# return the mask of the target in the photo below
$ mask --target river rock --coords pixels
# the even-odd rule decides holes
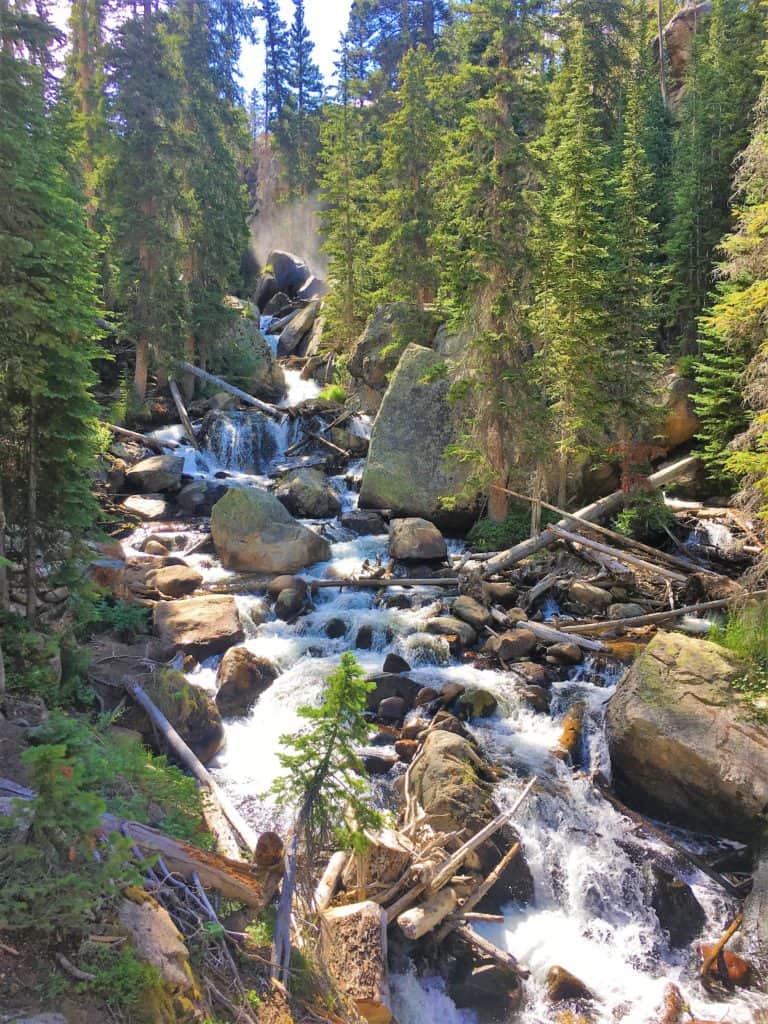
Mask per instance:
[[[184,464],[183,458],[171,455],[156,455],[143,460],[128,470],[126,474],[126,485],[129,489],[146,493],[177,492],[180,487]]]
[[[458,698],[459,704],[463,706],[466,713],[470,718],[487,718],[493,716],[498,706],[498,702],[495,696],[488,691],[477,687],[470,687]]]
[[[147,583],[165,597],[174,598],[186,597],[194,593],[203,581],[203,576],[195,570],[187,566],[181,565],[170,565],[153,570],[147,574]]]
[[[366,437],[356,434],[351,431],[341,427],[335,427],[331,429],[331,439],[337,446],[348,452],[352,457],[359,458],[364,457],[367,453],[369,449],[369,441]]]
[[[552,966],[547,973],[547,999],[553,1003],[565,1001],[591,1001],[595,998],[588,987],[569,971],[559,966]]]
[[[650,866],[651,880],[651,904],[663,929],[669,934],[670,947],[679,949],[688,946],[701,931],[706,921],[706,915],[689,884],[656,864]]]
[[[383,672],[400,674],[409,672],[411,667],[406,660],[395,653],[391,652],[386,655],[383,666]]]
[[[551,645],[547,650],[547,657],[559,663],[575,665],[581,663],[583,659],[583,653],[581,649],[577,644],[570,642],[561,642]]]
[[[312,530],[295,520],[274,495],[258,487],[231,489],[214,507],[211,519],[211,529],[215,548],[225,567],[241,571],[289,573],[313,563],[330,559],[331,548],[327,541]]]
[[[245,647],[233,647],[226,652],[219,666],[216,679],[218,688],[215,701],[221,713],[226,716],[240,716],[248,713],[259,696],[272,684],[279,674],[278,669],[268,659],[258,656]]]
[[[293,471],[281,479],[274,493],[280,502],[297,518],[332,518],[338,515],[341,509],[341,500],[322,472],[311,468],[301,468]]]
[[[163,558],[170,555],[170,550],[163,544],[159,541],[151,537],[145,541],[141,549],[147,554]]]
[[[511,583],[497,582],[494,583],[484,582],[482,586],[482,594],[484,601],[488,604],[498,604],[505,608],[513,608],[518,600],[519,588]],[[523,614],[517,618],[527,619],[527,615]]]
[[[492,790],[486,779],[490,777],[490,767],[480,755],[468,737],[465,727],[453,716],[441,711],[433,721],[433,727],[426,735],[419,758],[412,763],[408,775],[408,796],[416,799],[429,817],[431,826],[437,831],[473,834],[496,817],[498,812],[493,801]],[[500,906],[511,899],[529,901],[533,894],[533,881],[523,856],[519,854],[504,871],[499,881],[478,906],[479,911],[497,912]],[[503,854],[518,838],[512,826],[504,826],[497,834],[478,849],[482,872],[485,876],[495,867]]]
[[[601,612],[606,611],[613,602],[612,595],[607,591],[592,584],[579,580],[572,580],[568,588],[568,597],[574,603],[590,611]]]
[[[342,513],[341,525],[359,536],[373,534],[384,534],[387,530],[387,526],[381,514],[371,510],[354,510]]]
[[[326,636],[330,639],[338,639],[346,635],[347,629],[347,623],[342,619],[335,617],[327,622],[325,629]]]
[[[121,927],[128,936],[140,959],[154,966],[172,991],[192,993],[196,988],[189,959],[189,953],[182,936],[173,922],[167,910],[142,890],[132,887],[126,890],[128,898],[122,900],[118,909],[118,919]]]
[[[276,278],[271,272],[267,271],[260,277],[254,296],[254,301],[261,313],[263,314],[272,298],[280,292]]]
[[[380,673],[368,677],[368,682],[374,683],[374,688],[366,695],[366,705],[368,710],[373,711],[377,709],[383,700],[392,697],[401,697],[405,703],[405,709],[409,710],[414,706],[417,695],[421,688],[419,684],[404,675],[392,673]]]
[[[322,298],[327,294],[328,288],[325,282],[321,279],[313,275],[301,287],[296,294],[297,301],[305,301]]]
[[[312,300],[305,308],[300,310],[290,321],[281,333],[277,351],[278,358],[285,358],[297,351],[311,330],[319,312],[321,304],[319,300]]]
[[[619,789],[634,806],[668,818],[675,823],[722,835],[749,838],[765,829],[768,804],[768,728],[755,722],[733,683],[745,677],[747,667],[730,652],[712,643],[675,633],[658,633],[619,682],[608,708],[607,730],[614,775]]]
[[[363,765],[366,772],[371,775],[385,775],[393,768],[398,761],[398,757],[395,755],[367,753],[363,757]]]
[[[386,720],[397,721],[401,720],[404,716],[406,709],[406,702],[403,698],[396,696],[392,696],[381,701],[378,707],[377,712],[378,716]]]
[[[520,1006],[523,992],[522,988],[514,973],[496,964],[488,964],[474,967],[465,975],[451,983],[449,993],[457,1007],[472,1009],[474,1018],[478,1010],[483,1011],[480,1019],[494,1021],[506,1021],[511,1019]]]
[[[421,561],[444,560],[447,554],[446,542],[438,529],[430,522],[421,518],[393,519],[390,524],[390,532],[389,553],[392,558],[405,561]]]
[[[427,624],[427,631],[433,634],[447,636],[456,636],[460,644],[465,647],[472,647],[477,640],[477,635],[474,629],[466,622],[452,616],[440,616],[430,620]]]
[[[490,614],[487,608],[478,601],[467,595],[462,595],[453,602],[451,610],[452,615],[466,622],[479,632],[490,622],[491,618]]]
[[[324,962],[341,990],[354,1004],[359,1014],[370,1024],[390,1024],[392,1013],[388,976],[387,914],[379,904],[370,901],[326,909],[321,916],[321,940]]]
[[[403,352],[408,345],[428,346],[434,336],[435,324],[433,316],[420,310],[405,301],[380,307],[369,322],[357,343],[348,364],[349,373],[360,389],[366,411],[373,413],[377,411],[391,375],[397,366]]]
[[[505,632],[497,636],[490,637],[483,647],[483,652],[496,657],[505,662],[526,658],[536,646],[538,641],[534,633],[524,627],[519,627]]]
[[[402,356],[385,394],[373,428],[369,452],[361,483],[360,504],[362,508],[391,509],[398,516],[418,516],[447,529],[468,527],[474,521],[476,498],[468,492],[467,482],[470,474],[469,464],[445,457],[446,448],[460,438],[464,423],[464,414],[460,408],[447,402],[451,372],[441,373],[443,360],[433,352],[418,345],[410,344]],[[455,509],[448,511],[443,501],[447,496],[456,499]]]
[[[293,620],[302,613],[306,604],[306,587],[302,588],[288,587],[279,593],[274,605],[274,610],[276,617],[284,621],[289,622]]]
[[[304,260],[292,253],[280,250],[273,250],[268,257],[265,272],[271,272],[276,282],[278,289],[293,297],[298,291],[311,277],[311,270]]]
[[[221,652],[244,639],[244,632],[240,623],[234,597],[223,595],[209,595],[174,601],[161,601],[156,604],[153,611],[154,628],[160,637],[187,653],[193,653],[199,660]]]
[[[226,494],[229,489],[227,485],[209,480],[196,480],[183,487],[176,497],[177,504],[183,511],[195,516],[209,516],[214,505]]]
[[[284,292],[279,291],[271,297],[262,312],[263,317],[279,318],[285,315],[291,306],[292,299]]]
[[[528,685],[521,688],[519,692],[522,701],[533,710],[542,713],[549,713],[551,699],[549,694],[546,689],[538,685]]]
[[[142,520],[155,522],[170,519],[172,514],[172,505],[159,493],[157,494],[130,495],[121,503],[121,508],[127,512],[135,515]]]
[[[614,620],[646,615],[648,610],[641,605],[630,602],[628,603],[614,603],[609,606],[607,614],[609,619]]]
[[[276,599],[282,591],[289,589],[293,589],[301,591],[303,596],[306,596],[307,590],[307,585],[305,580],[301,576],[283,574],[272,579],[267,586],[267,595],[272,599]]]

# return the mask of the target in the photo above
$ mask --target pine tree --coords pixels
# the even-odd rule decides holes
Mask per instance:
[[[672,211],[667,248],[669,260],[669,283],[667,299],[668,331],[683,352],[691,351],[695,343],[696,319],[703,308],[710,289],[717,245],[730,226],[729,209],[734,158],[747,142],[749,115],[755,101],[759,84],[756,70],[761,37],[755,3],[743,4],[738,0],[714,0],[711,14],[694,43],[692,59],[686,82],[686,90],[679,114],[680,126],[675,140],[671,181]]]
[[[610,254],[619,244],[609,225],[609,149],[602,140],[600,112],[592,92],[592,74],[585,34],[576,32],[570,62],[557,77],[550,100],[547,126],[537,151],[543,166],[549,170],[537,199],[538,220],[536,230],[538,287],[533,314],[541,345],[540,360],[541,378],[550,402],[553,421],[553,444],[559,459],[559,504],[564,506],[569,466],[574,459],[598,448],[609,420],[611,397],[602,384],[611,362],[611,273]]]
[[[380,239],[374,255],[383,296],[387,301],[404,300],[420,304],[434,299],[437,277],[431,246],[434,217],[434,191],[433,164],[436,154],[438,126],[433,95],[436,78],[436,66],[433,58],[422,45],[404,56],[400,69],[400,86],[397,93],[397,108],[382,128],[382,158],[380,171],[376,178],[376,191],[380,212],[373,225],[374,237]]]
[[[91,227],[95,226],[99,178],[107,143],[103,65],[104,45],[105,0],[72,0],[69,24],[71,50],[67,65],[67,87],[72,97],[73,119],[77,134],[76,154],[82,170],[84,189],[89,199],[89,220]]]
[[[0,215],[0,405],[0,477],[4,483],[3,511],[11,535],[24,534],[27,566],[27,612],[34,616],[36,557],[40,549],[50,565],[96,517],[96,507],[90,493],[90,478],[96,452],[96,407],[91,391],[94,380],[92,364],[98,353],[95,339],[97,312],[93,241],[86,227],[84,198],[74,184],[76,172],[69,158],[70,130],[61,104],[47,104],[44,51],[56,34],[30,3],[0,0]]]
[[[315,186],[319,141],[319,119],[318,114],[324,91],[323,79],[319,68],[313,58],[314,46],[306,23],[304,0],[294,0],[294,15],[289,34],[289,74],[288,81],[290,94],[281,118],[279,136],[291,195],[308,195]]]
[[[444,134],[432,181],[438,208],[433,246],[440,255],[440,297],[472,341],[465,358],[462,390],[469,389],[475,413],[456,456],[474,463],[477,482],[506,484],[515,467],[527,463],[540,435],[535,392],[528,386],[529,338],[527,307],[530,301],[530,234],[533,212],[527,192],[534,172],[528,144],[538,131],[538,113],[543,101],[541,66],[541,6],[534,0],[513,6],[500,0],[479,0],[468,6],[467,17],[458,24],[456,44],[461,56],[445,89],[445,116],[451,126]],[[491,490],[491,517],[502,519],[506,511],[506,498]]]
[[[264,84],[265,122],[267,130],[273,130],[280,121],[290,96],[289,76],[290,62],[290,46],[288,29],[280,14],[279,0],[261,0],[259,16],[264,22],[265,67]]]

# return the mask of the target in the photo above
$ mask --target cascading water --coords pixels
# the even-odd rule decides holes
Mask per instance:
[[[595,790],[586,771],[611,775],[604,729],[604,710],[619,674],[617,667],[588,661],[551,688],[551,715],[535,712],[523,703],[516,673],[480,670],[452,659],[446,639],[425,632],[426,623],[440,606],[443,593],[435,587],[409,591],[410,607],[398,608],[396,587],[381,597],[370,591],[318,590],[312,610],[292,625],[274,618],[258,593],[238,597],[243,622],[249,623],[245,646],[276,664],[282,673],[246,717],[226,723],[226,746],[210,770],[257,829],[286,827],[282,812],[264,795],[279,771],[280,736],[298,728],[298,707],[318,701],[324,680],[345,650],[363,645],[356,653],[365,670],[379,672],[385,652],[399,653],[410,663],[414,680],[441,690],[449,681],[475,685],[492,692],[499,702],[496,714],[473,725],[474,735],[489,755],[507,769],[507,779],[496,788],[499,805],[509,805],[533,771],[542,783],[515,822],[536,888],[532,905],[506,907],[503,924],[476,923],[476,927],[531,970],[523,1006],[514,1018],[525,1024],[541,1024],[558,1016],[546,999],[546,973],[555,964],[575,973],[595,995],[590,1021],[645,1024],[657,1018],[665,984],[674,980],[690,1000],[694,1016],[746,1024],[764,997],[744,993],[722,1005],[703,996],[691,950],[673,951],[650,903],[649,866],[652,862],[670,868],[691,885],[708,918],[708,934],[718,934],[735,907],[705,876],[693,871],[665,847],[643,836]],[[213,477],[225,471],[237,485],[260,484],[281,460],[295,435],[284,425],[249,413],[229,415],[216,429],[206,451],[183,450],[195,475]],[[455,1008],[439,978],[419,978],[410,970],[392,976],[393,1005],[398,1024],[468,1024],[477,1020],[475,1013]],[[365,561],[387,556],[387,536],[352,537],[337,521],[321,525],[332,544],[331,562],[310,568],[308,576],[353,576]],[[560,736],[564,714],[575,699],[585,703],[585,730],[581,760],[585,771],[574,771],[551,754]],[[363,466],[360,462],[332,480],[346,511],[357,506],[355,486]],[[190,673],[190,681],[213,690],[218,660],[214,657]],[[288,374],[290,403],[317,395],[317,386]],[[207,556],[191,558],[209,580],[230,575]],[[328,627],[333,619],[342,622],[343,635],[330,639]],[[370,424],[361,418],[346,427],[367,435]]]

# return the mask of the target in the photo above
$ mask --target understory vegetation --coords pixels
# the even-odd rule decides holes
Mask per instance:
[[[768,601],[761,599],[748,602],[729,613],[724,624],[711,629],[709,638],[730,650],[745,662],[748,668],[747,674],[733,684],[746,700],[757,719],[768,725]]]

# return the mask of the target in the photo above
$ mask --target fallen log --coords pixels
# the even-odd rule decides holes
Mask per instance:
[[[535,538],[531,538],[511,548],[486,562],[483,573],[485,579],[505,570],[554,542],[554,535],[548,527]],[[623,506],[628,496],[624,491],[617,491],[569,515],[555,524],[562,529],[567,530],[573,519],[589,522],[598,520]],[[696,465],[699,460],[698,456],[688,456],[651,474],[645,482],[653,488],[658,488],[682,476]]]
[[[433,930],[447,917],[454,912],[458,904],[458,900],[455,889],[449,887],[441,890],[429,896],[426,901],[400,914],[397,919],[398,925],[407,939],[416,940]]]
[[[214,384],[241,401],[258,409],[273,418],[281,419],[286,415],[285,411],[273,405],[261,401],[229,383],[225,380],[199,368],[188,362],[183,361],[179,364],[183,370],[209,383]]]
[[[456,914],[451,915],[438,932],[435,938],[439,944],[454,928],[459,926],[463,920],[469,920],[475,917],[479,919],[486,919],[489,915],[473,915],[472,910],[487,894],[496,884],[507,867],[520,851],[522,845],[518,842],[512,845],[496,866],[474,892],[467,897]]]
[[[199,849],[183,840],[171,837],[153,828],[106,812],[100,816],[101,825],[106,833],[120,834],[129,839],[147,856],[160,856],[171,871],[189,879],[197,873],[204,886],[218,890],[225,898],[236,900],[261,911],[269,903],[276,890],[279,872],[257,874],[251,866],[243,862]],[[35,799],[35,792],[3,778],[0,782],[0,791],[9,793],[17,798],[30,801]]]
[[[251,855],[255,855],[258,836],[242,817],[228,797],[220,788],[213,778],[139,683],[126,678],[123,684],[125,689],[146,712],[154,726],[163,737],[168,746],[208,793]]]
[[[562,632],[567,635],[568,640],[574,640],[574,634],[598,633],[618,628],[627,629],[654,624],[696,613],[724,608],[733,603],[759,597],[768,596],[768,588],[745,594],[736,594],[726,598],[643,615],[614,620],[604,620],[585,623],[578,623],[561,627]]]
[[[304,432],[306,436],[286,449],[284,454],[287,456],[293,455],[309,444],[312,437],[308,430]],[[329,423],[324,425],[322,429],[326,430],[330,430],[340,425],[348,419],[352,417],[354,411],[350,410],[345,410],[345,412]]]
[[[350,458],[350,452],[341,448],[328,439],[316,432],[307,430],[306,433],[308,437],[321,443],[336,453],[346,458]]]
[[[138,443],[160,454],[164,454],[164,450],[169,449],[174,450],[182,446],[177,441],[170,439],[161,442],[155,439],[134,431],[112,424],[106,424],[109,430],[116,435]]]
[[[340,850],[332,855],[314,891],[313,902],[315,911],[319,913],[327,909],[332,899],[349,858],[349,853]]]
[[[739,911],[731,923],[726,929],[718,940],[708,951],[704,957],[700,969],[700,976],[705,986],[708,987],[710,982],[709,973],[721,954],[728,942],[740,927],[744,919],[744,913]]]
[[[670,580],[674,582],[685,583],[688,578],[677,571],[653,564],[636,556],[575,533],[562,529],[555,525],[548,528],[555,537],[573,544],[578,544],[608,556],[618,561],[639,569]],[[690,567],[690,572],[694,571],[694,567]]]
[[[181,392],[176,381],[170,378],[169,383],[169,389],[181,421],[187,435],[193,447],[199,450],[199,445],[191,422],[186,409]]]
[[[594,652],[606,652],[607,648],[601,641],[595,641],[579,635],[577,630],[567,633],[563,630],[556,629],[543,623],[526,620],[519,620],[514,623],[517,628],[527,629],[540,639],[553,644],[565,642],[574,643],[586,650]]]
[[[522,979],[530,977],[530,971],[520,966],[513,955],[502,950],[493,943],[481,936],[468,925],[459,925],[454,931],[482,953]]]
[[[694,563],[693,559],[683,559],[627,536],[598,523],[589,521],[579,517],[577,513],[570,513],[563,509],[542,500],[541,505],[549,510],[554,512],[570,522],[572,530],[585,529],[610,538],[631,549],[641,551],[666,562],[670,565],[675,566],[689,572],[695,567],[697,571],[717,576],[714,571]],[[534,499],[515,491],[492,484],[493,488],[527,502],[532,503]],[[666,530],[673,542],[681,547],[680,543],[669,530]]]

